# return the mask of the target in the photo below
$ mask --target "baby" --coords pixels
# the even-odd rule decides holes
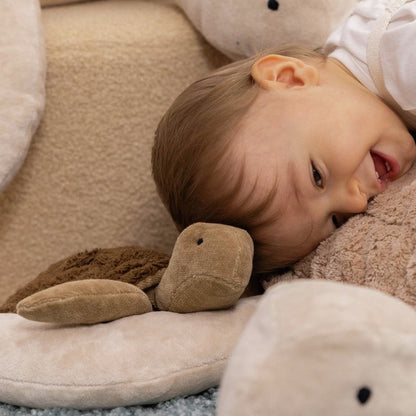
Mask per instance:
[[[389,183],[408,172],[416,156],[416,145],[408,130],[416,128],[416,47],[416,1],[363,0],[346,23],[331,35],[323,53],[296,46],[280,48],[226,66],[189,86],[174,102],[161,121],[156,132],[152,161],[154,177],[161,197],[180,230],[196,221],[225,223],[246,229],[252,235],[255,245],[254,271],[261,273],[284,267],[305,256],[352,215],[365,211],[369,200],[386,189]]]

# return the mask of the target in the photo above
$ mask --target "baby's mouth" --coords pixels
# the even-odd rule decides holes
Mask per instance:
[[[399,165],[395,159],[380,152],[371,149],[370,153],[373,160],[375,171],[376,177],[378,181],[386,183],[395,180],[399,176],[400,170]]]

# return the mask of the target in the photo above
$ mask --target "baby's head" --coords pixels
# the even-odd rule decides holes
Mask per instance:
[[[255,271],[264,272],[286,266],[306,255],[351,215],[365,210],[369,199],[383,191],[388,183],[407,171],[416,155],[413,139],[398,116],[377,97],[365,88],[341,65],[318,52],[298,47],[287,47],[231,64],[192,84],[176,99],[159,124],[153,150],[153,174],[161,197],[180,230],[197,221],[225,223],[247,229],[255,243]]]

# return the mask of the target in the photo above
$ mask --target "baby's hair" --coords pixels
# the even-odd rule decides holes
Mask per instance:
[[[236,173],[227,161],[233,132],[258,95],[259,88],[251,75],[251,68],[258,59],[272,53],[303,59],[326,59],[321,52],[297,46],[286,46],[263,52],[255,56],[229,64],[190,85],[183,93],[178,96],[161,120],[156,131],[152,155],[153,176],[160,196],[180,231],[189,225],[198,221],[221,223],[231,225],[245,229],[253,236],[256,229],[265,225],[258,222],[260,215],[270,204],[275,194],[275,189],[262,201],[255,202],[249,197],[235,206],[235,197],[240,189],[244,175],[244,165]],[[282,249],[276,254],[276,249],[253,237],[255,246],[254,271],[260,273],[286,266],[296,260],[295,254]]]

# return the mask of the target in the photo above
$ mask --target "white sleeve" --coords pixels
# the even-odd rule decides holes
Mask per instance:
[[[393,17],[381,39],[380,48],[380,58],[383,71],[385,87],[390,94],[403,110],[412,112],[416,112],[416,0],[413,0],[406,3]]]

